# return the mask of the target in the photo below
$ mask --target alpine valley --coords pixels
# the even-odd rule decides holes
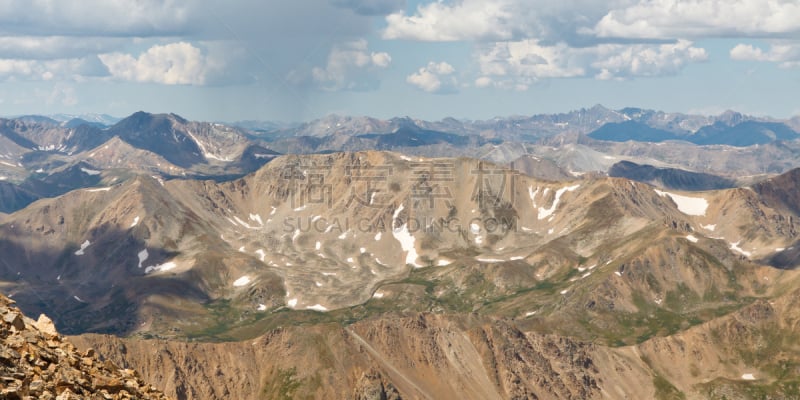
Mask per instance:
[[[633,108],[610,110],[600,105],[563,114],[500,118],[485,121],[392,119],[334,116],[299,124],[252,121],[235,123],[193,122],[173,114],[136,113],[120,120],[107,116],[24,116],[0,120],[0,291],[29,316],[46,314],[73,345],[64,344],[52,326],[23,317],[2,297],[3,337],[31,336],[29,349],[44,349],[49,338],[76,365],[82,357],[95,382],[129,377],[131,392],[183,399],[763,399],[800,398],[800,121],[753,117],[730,111],[717,116],[688,115]],[[26,356],[7,339],[0,346],[0,365],[7,369]],[[119,397],[121,386],[71,384],[72,391],[104,390]]]

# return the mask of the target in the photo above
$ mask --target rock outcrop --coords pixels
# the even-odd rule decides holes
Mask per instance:
[[[142,381],[135,370],[118,368],[112,361],[103,361],[90,349],[80,352],[70,343],[66,341],[58,334],[52,321],[43,314],[35,321],[23,315],[19,309],[14,306],[14,301],[0,295],[0,399],[55,399],[59,400],[88,399],[169,399],[164,394]]]

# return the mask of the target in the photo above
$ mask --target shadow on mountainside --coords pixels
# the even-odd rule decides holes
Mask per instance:
[[[758,261],[760,263],[784,270],[795,270],[800,268],[800,240],[798,240],[789,247],[783,250]]]
[[[87,236],[99,238],[87,246],[73,243],[54,243],[45,247],[33,248],[35,242],[22,235],[6,236],[6,232],[0,232],[0,279],[2,292],[15,300],[20,308],[28,315],[35,316],[42,312],[53,319],[59,331],[64,334],[104,333],[124,336],[133,332],[141,320],[140,311],[149,296],[158,295],[166,298],[175,297],[198,303],[209,302],[209,296],[196,284],[191,281],[177,278],[186,273],[172,273],[165,271],[146,273],[147,267],[160,265],[177,256],[177,252],[161,248],[153,248],[126,232],[103,224]],[[147,248],[148,258],[140,265],[138,253]]]

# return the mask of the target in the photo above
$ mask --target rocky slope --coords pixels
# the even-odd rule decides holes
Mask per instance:
[[[181,399],[235,398],[240,399],[275,398],[377,398],[436,399],[457,397],[467,399],[500,399],[523,398],[556,399],[572,398],[613,399],[625,395],[635,398],[652,398],[655,392],[647,365],[629,349],[611,349],[556,336],[524,333],[512,322],[464,316],[415,314],[389,316],[345,326],[326,324],[309,327],[285,327],[246,342],[221,344],[121,339],[109,336],[88,335],[72,339],[82,346],[91,346],[112,359],[142,369],[144,375],[167,388],[167,392]]]
[[[0,399],[50,399],[65,400],[93,398],[104,399],[167,399],[168,397],[143,381],[136,371],[119,367],[111,361],[102,361],[91,348],[80,352],[70,343],[66,341],[59,335],[50,319],[43,314],[35,321],[23,315],[10,299],[0,295]]]
[[[231,343],[191,343],[157,340],[122,339],[114,336],[86,335],[73,338],[80,348],[93,348],[118,363],[141,370],[146,378],[166,388],[167,393],[181,399],[243,398],[410,398],[431,399],[457,397],[467,399],[500,399],[523,398],[554,399],[684,398],[689,399],[722,399],[795,398],[799,393],[797,334],[799,290],[793,289],[769,301],[764,300],[673,335],[651,338],[637,345],[613,347],[579,341],[566,336],[534,333],[525,329],[522,321],[488,319],[470,315],[445,315],[423,314],[387,315],[349,325],[321,324],[309,327],[284,327],[248,341]]]

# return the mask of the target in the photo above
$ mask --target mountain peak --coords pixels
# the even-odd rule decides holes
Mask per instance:
[[[718,116],[718,121],[722,122],[730,126],[736,125],[744,121],[746,117],[742,113],[731,110],[727,110]]]

